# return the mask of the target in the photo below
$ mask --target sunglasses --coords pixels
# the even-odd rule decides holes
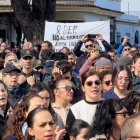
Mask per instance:
[[[66,85],[65,87],[57,87],[57,89],[61,89],[62,88],[66,89],[67,92],[68,90],[68,92],[72,90],[75,91],[75,88],[71,86]]]
[[[93,83],[95,83],[96,86],[97,84],[97,86],[101,84],[101,81],[99,80],[95,80],[97,81],[88,81],[87,80],[86,85],[90,87],[94,84]]]
[[[130,48],[126,49],[122,50],[124,51],[130,51]]]
[[[112,83],[110,79],[109,81],[105,81],[102,83],[104,83],[108,86]]]
[[[128,112],[126,111],[122,112],[116,112],[115,114],[119,115],[123,115],[124,118],[128,116]]]
[[[93,47],[93,45],[91,43],[90,45],[86,45],[85,48]]]

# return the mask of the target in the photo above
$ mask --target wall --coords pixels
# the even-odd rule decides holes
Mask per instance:
[[[101,7],[114,10],[119,11],[121,11],[121,2],[117,0],[96,0],[95,5]]]
[[[130,35],[130,43],[133,44],[134,44],[135,37],[135,33],[138,29],[140,35],[140,25],[138,25],[131,23],[117,22],[116,25],[116,39],[114,40],[117,40],[117,35],[118,31],[120,34],[120,38],[123,38],[126,34],[127,33],[131,34]],[[140,43],[140,36],[139,38],[139,45]]]

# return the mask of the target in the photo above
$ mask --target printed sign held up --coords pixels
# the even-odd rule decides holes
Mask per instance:
[[[45,24],[45,29],[44,40],[46,40],[50,41],[53,45],[55,47],[56,51],[60,50],[63,47],[68,47],[72,51],[75,45],[80,39],[82,35],[91,34],[101,34],[106,41],[110,42],[110,21],[108,20],[105,21],[97,21],[93,22],[75,23],[68,23],[50,22],[46,21]]]

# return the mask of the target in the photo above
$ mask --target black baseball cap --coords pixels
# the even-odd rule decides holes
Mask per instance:
[[[10,63],[11,64],[9,64],[3,69],[3,73],[8,73],[12,71],[17,71],[19,73],[22,71],[19,69],[14,65]]]
[[[33,57],[34,55],[34,54],[33,50],[27,49],[25,49],[21,51],[21,57],[24,57],[22,58],[27,57],[30,56],[28,57]]]

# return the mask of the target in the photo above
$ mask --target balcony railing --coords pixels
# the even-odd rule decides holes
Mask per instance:
[[[87,4],[94,5],[94,2],[97,0],[56,0],[57,3],[62,4]]]

